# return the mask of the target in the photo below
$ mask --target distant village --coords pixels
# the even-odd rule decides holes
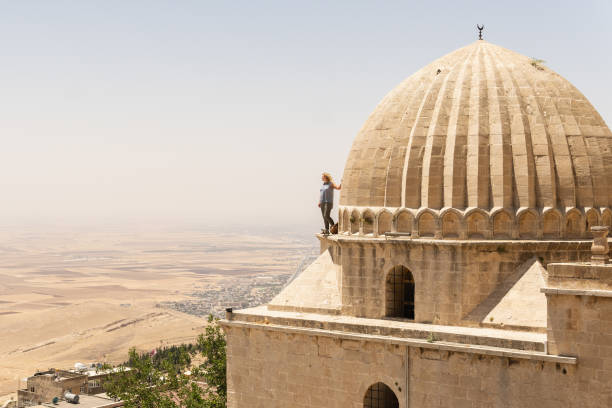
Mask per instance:
[[[317,257],[314,253],[302,259],[294,273],[273,275],[269,274],[260,274],[249,276],[234,277],[224,282],[217,288],[197,290],[190,295],[194,298],[189,300],[160,302],[157,306],[171,309],[198,316],[204,316],[211,315],[221,318],[227,308],[239,309],[252,307],[267,303],[280,292],[283,287],[296,277]]]
[[[117,369],[102,369],[101,365],[96,363],[88,365],[76,363],[74,369],[65,370],[55,369],[35,373],[30,377],[23,379],[17,394],[17,400],[6,401],[1,408],[50,407],[69,407],[76,403],[89,408],[107,408],[123,406],[123,401],[115,400],[104,394],[103,381],[116,373]],[[316,257],[316,252],[305,256],[296,268],[295,273],[273,274],[260,274],[234,277],[225,280],[217,287],[212,289],[204,288],[196,290],[190,295],[194,298],[183,301],[170,301],[158,303],[156,307],[167,308],[198,316],[206,316],[210,314],[217,317],[223,316],[226,308],[248,308],[269,302],[286,285],[298,276]]]

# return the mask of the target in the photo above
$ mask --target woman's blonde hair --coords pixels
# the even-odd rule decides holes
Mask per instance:
[[[326,172],[323,172],[322,175],[323,176],[329,181],[327,182],[333,183],[333,179],[330,173]]]

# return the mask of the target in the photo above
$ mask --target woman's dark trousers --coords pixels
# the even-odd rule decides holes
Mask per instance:
[[[325,203],[321,203],[321,210],[324,222],[326,232],[327,231],[329,231],[329,227],[333,226],[335,224],[333,220],[330,215],[333,205],[333,203],[329,203],[323,202]]]

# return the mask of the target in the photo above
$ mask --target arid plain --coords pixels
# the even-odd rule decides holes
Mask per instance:
[[[139,350],[150,350],[158,346],[193,341],[207,324],[204,317],[210,307],[222,308],[244,292],[252,302],[268,297],[314,253],[314,238],[244,233],[215,233],[192,230],[184,231],[147,228],[114,230],[54,229],[43,232],[36,230],[5,230],[0,232],[0,403],[17,389],[20,378],[50,367],[69,368],[76,362],[107,362],[116,364],[124,361],[129,348],[135,347]]]

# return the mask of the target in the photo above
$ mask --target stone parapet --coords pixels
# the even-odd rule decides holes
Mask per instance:
[[[477,208],[456,209],[452,208],[435,209],[425,208],[414,209],[404,208],[339,206],[339,229],[341,234],[359,236],[381,236],[388,232],[399,232],[409,234],[416,238],[473,239],[572,239],[591,238],[591,227],[601,225],[612,227],[612,209],[608,207],[596,208],[581,208],[573,207],[561,209],[553,208],[545,208],[541,210],[533,208],[521,208],[514,210],[495,208],[489,210]]]
[[[369,319],[346,316],[332,316],[310,313],[284,312],[276,310],[270,310],[264,306],[244,310],[233,313],[227,321],[258,324],[265,326],[289,327],[303,329],[318,329],[338,333],[354,333],[372,336],[388,336],[398,339],[412,339],[416,341],[428,341],[443,342],[473,346],[482,346],[524,351],[545,352],[546,335],[542,333],[528,332],[521,332],[488,328],[459,327],[413,323],[388,319]]]
[[[589,289],[612,290],[612,265],[599,265],[588,263],[551,263],[547,265],[548,275],[548,287],[562,289]]]
[[[431,340],[399,337],[350,332],[341,332],[323,329],[285,326],[268,323],[259,323],[230,320],[225,320],[220,322],[225,328],[236,328],[251,329],[314,336],[328,337],[340,340],[365,341],[400,346],[416,347],[426,349],[473,354],[531,360],[573,365],[577,364],[577,359],[573,357],[551,355],[544,352],[506,348],[483,345],[458,343],[439,340]]]
[[[607,228],[594,228],[596,238],[591,248],[592,257],[590,262],[552,263],[548,265],[548,285],[540,290],[547,297],[547,347],[550,354],[579,356],[586,366],[595,370],[602,370],[602,365],[612,367],[612,349],[609,342],[612,337],[612,267],[608,258]],[[612,369],[607,369],[607,376],[611,373]]]

